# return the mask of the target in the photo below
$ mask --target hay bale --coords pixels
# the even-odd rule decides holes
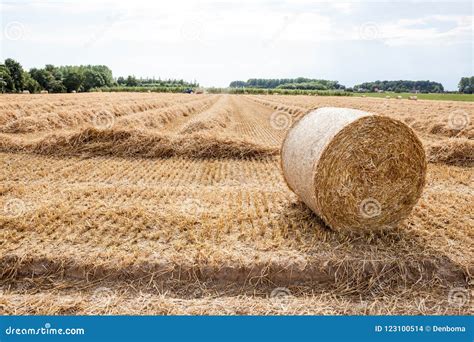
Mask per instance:
[[[281,155],[282,167],[285,179],[291,190],[333,229],[370,229],[395,224],[407,216],[421,195],[425,183],[426,161],[422,144],[411,129],[402,122],[387,117],[374,115],[362,111],[344,108],[321,108],[308,114],[294,124],[287,134],[282,146]]]

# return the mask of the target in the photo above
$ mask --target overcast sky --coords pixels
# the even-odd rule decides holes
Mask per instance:
[[[183,1],[177,0],[155,1],[128,0],[104,1],[99,0],[63,1],[46,0],[30,1],[1,1],[1,58],[16,58],[25,68],[42,67],[46,64],[64,65],[79,64],[106,64],[113,70],[114,76],[129,75],[196,80],[205,86],[227,86],[231,80],[245,80],[249,78],[278,78],[303,77],[332,79],[349,86],[366,81],[403,79],[440,81],[448,90],[455,90],[461,76],[473,76],[473,5],[470,0],[446,1],[325,1],[288,0],[274,1],[243,0],[231,1]]]

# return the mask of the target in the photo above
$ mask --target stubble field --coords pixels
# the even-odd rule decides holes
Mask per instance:
[[[0,314],[468,314],[473,312],[471,292],[474,272],[474,185],[474,103],[464,102],[338,97],[128,93],[92,93],[84,94],[0,95]],[[312,109],[327,106],[356,108],[399,119],[413,128],[424,144],[428,160],[427,184],[422,197],[407,220],[396,227],[383,227],[371,233],[335,232],[327,227],[287,188],[280,169],[279,148],[290,124]]]

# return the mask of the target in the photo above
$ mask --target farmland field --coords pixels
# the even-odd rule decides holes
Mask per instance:
[[[79,94],[0,95],[0,314],[472,314],[472,299],[456,305],[451,299],[469,295],[474,273],[474,219],[472,207],[474,200],[474,102],[420,101],[353,97],[122,93],[83,93]],[[290,124],[312,109],[327,106],[356,108],[399,119],[413,128],[423,142],[429,163],[426,187],[420,200],[407,220],[396,227],[384,227],[371,233],[335,232],[325,226],[286,186],[280,169],[279,148]]]
[[[474,102],[474,94],[447,93],[419,93],[415,94],[411,93],[400,93],[390,92],[378,93],[372,92],[370,93],[354,93],[354,96],[362,96],[384,98],[387,96],[391,96],[393,99],[400,95],[404,99],[409,99],[410,96],[417,96],[418,99],[429,100],[435,100],[458,101],[463,101]]]

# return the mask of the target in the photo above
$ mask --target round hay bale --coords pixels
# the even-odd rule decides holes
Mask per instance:
[[[420,196],[425,183],[426,165],[425,153],[421,142],[410,128],[401,122],[387,117],[370,114],[362,111],[344,108],[321,108],[308,114],[295,123],[288,132],[281,150],[281,160],[284,177],[290,189],[329,226],[334,229],[373,229],[396,224],[410,213]]]

